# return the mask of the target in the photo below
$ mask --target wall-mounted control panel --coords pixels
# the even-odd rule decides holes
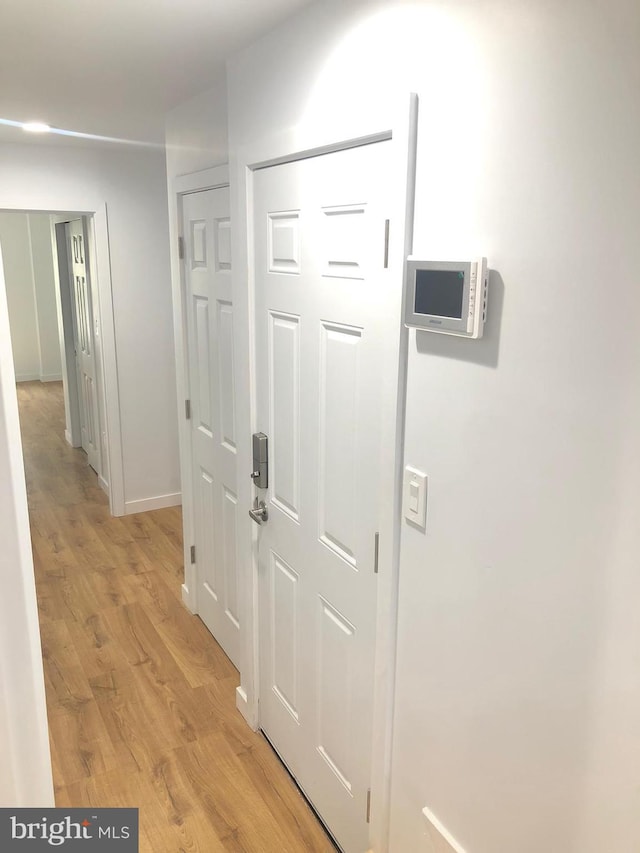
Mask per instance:
[[[268,489],[268,438],[266,434],[259,432],[254,434],[252,438],[253,446],[253,469],[251,476],[257,488]]]
[[[407,263],[405,314],[405,325],[418,329],[476,339],[482,337],[487,310],[488,286],[487,258],[470,261],[428,261],[409,256]]]
[[[404,471],[403,494],[403,513],[405,518],[413,524],[424,530],[426,526],[427,484],[427,475],[423,472],[408,465]]]

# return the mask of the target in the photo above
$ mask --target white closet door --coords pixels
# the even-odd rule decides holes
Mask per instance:
[[[191,400],[192,471],[198,613],[234,664],[238,665],[240,636],[236,544],[237,493],[235,417],[234,406],[233,321],[228,187],[187,194],[183,198],[183,231],[185,246],[185,277],[190,396]]]

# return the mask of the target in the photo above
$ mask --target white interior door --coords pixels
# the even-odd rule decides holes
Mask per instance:
[[[100,454],[98,402],[96,363],[94,339],[94,326],[87,241],[83,221],[79,219],[68,223],[67,228],[69,247],[70,270],[73,300],[74,342],[75,346],[81,431],[81,445],[87,454],[89,463],[97,473],[101,473]]]
[[[185,302],[191,408],[192,481],[197,581],[197,611],[236,667],[239,658],[238,579],[236,561],[237,477],[234,399],[233,326],[229,208],[229,189],[224,187],[183,195],[183,236],[185,247]]]
[[[269,435],[269,487],[256,493],[266,501],[269,517],[259,528],[260,616],[260,719],[262,728],[346,853],[364,853],[368,848],[368,790],[370,785],[377,581],[375,570],[378,512],[381,393],[380,384],[382,342],[388,331],[390,305],[401,296],[385,268],[385,184],[390,143],[381,142],[256,171],[254,178],[254,209],[257,396],[257,428]]]

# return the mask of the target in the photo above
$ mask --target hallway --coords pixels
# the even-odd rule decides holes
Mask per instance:
[[[43,654],[56,802],[58,806],[127,806],[140,808],[140,852],[153,853],[236,851],[329,853],[335,848],[262,735],[251,732],[235,707],[237,672],[199,619],[188,612],[181,603],[182,561],[181,511],[173,508],[120,518],[110,517],[107,500],[83,452],[69,447],[65,440],[62,383],[29,382],[18,385],[18,391]]]

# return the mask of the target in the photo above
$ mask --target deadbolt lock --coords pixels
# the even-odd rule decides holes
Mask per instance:
[[[250,475],[256,487],[262,489],[268,489],[268,437],[261,432],[253,434],[253,469]]]

